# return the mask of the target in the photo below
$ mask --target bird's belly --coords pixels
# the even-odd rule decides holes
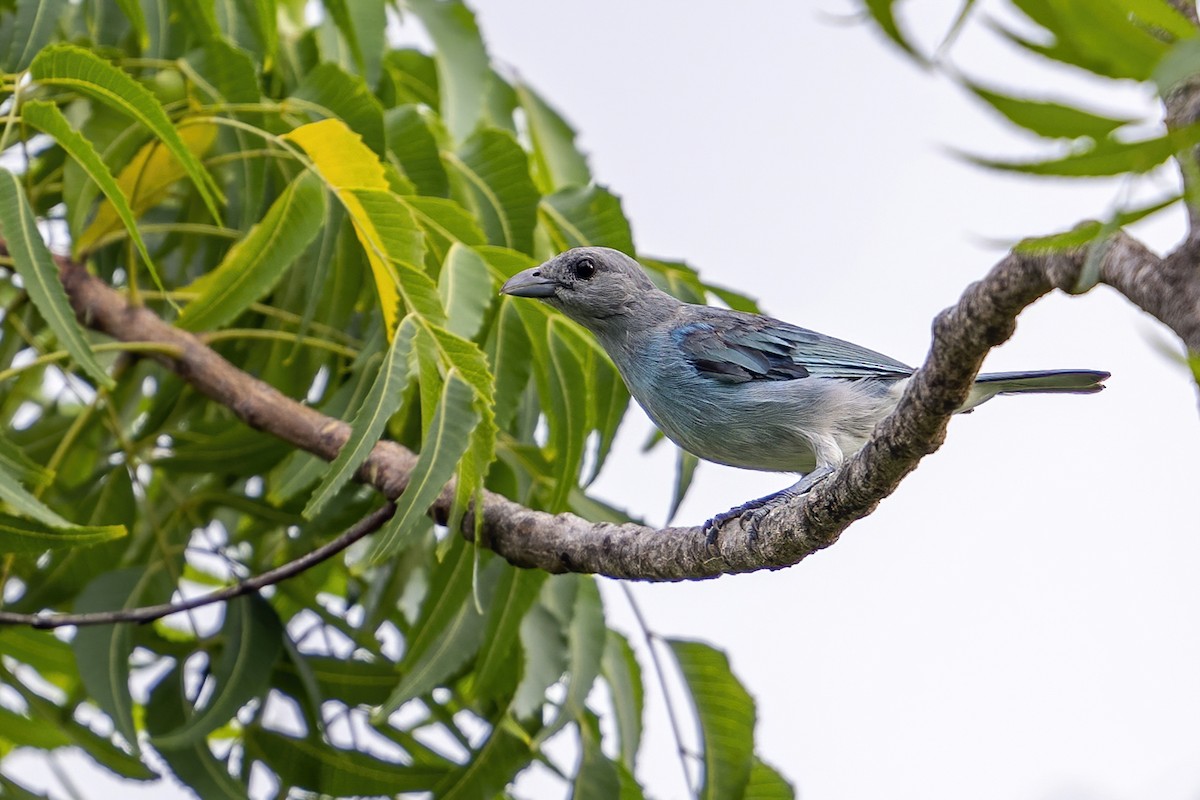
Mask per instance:
[[[895,405],[895,397],[887,386],[848,381],[807,378],[791,381],[760,381],[737,384],[716,384],[710,380],[699,386],[685,382],[677,386],[668,380],[652,392],[632,392],[654,423],[676,444],[705,460],[741,468],[765,471],[809,473],[819,462],[833,466],[862,447],[875,425]]]
[[[745,403],[735,397],[726,397],[718,402],[704,402],[688,391],[662,392],[652,398],[637,398],[649,417],[664,434],[682,448],[705,460],[740,468],[776,472],[807,472],[815,468],[816,458],[809,440],[802,434],[803,424],[785,409],[757,403]]]

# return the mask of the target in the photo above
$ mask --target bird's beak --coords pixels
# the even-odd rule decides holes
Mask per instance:
[[[541,268],[537,267],[520,272],[510,278],[501,288],[500,293],[518,297],[545,298],[554,296],[558,284],[552,279],[543,276]]]

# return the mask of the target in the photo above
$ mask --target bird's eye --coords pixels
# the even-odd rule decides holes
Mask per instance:
[[[576,262],[574,266],[574,273],[577,278],[583,280],[588,280],[592,278],[595,273],[596,269],[594,262],[591,259],[585,258]]]

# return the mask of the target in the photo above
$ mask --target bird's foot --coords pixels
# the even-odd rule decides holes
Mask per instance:
[[[806,493],[833,473],[834,467],[824,466],[804,476],[793,486],[760,498],[748,502],[716,515],[705,522],[703,529],[706,535],[706,545],[710,548],[715,546],[720,528],[732,519],[741,519],[749,515],[744,524],[748,541],[752,546],[758,539],[758,526],[769,513],[779,506],[796,497]]]

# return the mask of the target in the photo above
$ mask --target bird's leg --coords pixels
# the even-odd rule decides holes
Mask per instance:
[[[706,542],[709,547],[715,546],[718,530],[728,521],[739,518],[748,513],[751,515],[746,526],[748,537],[752,544],[757,538],[757,525],[771,510],[788,501],[809,491],[816,485],[833,473],[835,468],[830,465],[824,465],[803,476],[792,486],[746,503],[714,516],[705,522]]]

